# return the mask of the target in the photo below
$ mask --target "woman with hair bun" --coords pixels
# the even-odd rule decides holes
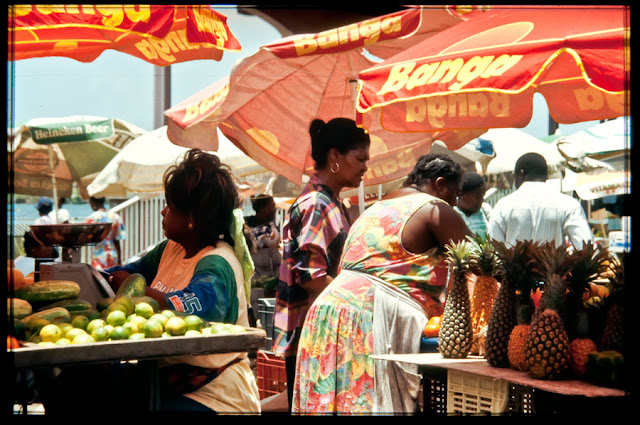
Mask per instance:
[[[419,353],[422,334],[429,317],[442,315],[447,273],[443,247],[451,240],[459,242],[471,234],[463,220],[454,209],[462,181],[463,170],[446,155],[426,155],[420,158],[402,187],[368,208],[351,226],[340,265],[340,273],[320,295],[309,309],[300,335],[292,413],[297,414],[366,414],[415,413],[420,379],[417,367],[372,359],[371,354]]]
[[[317,119],[312,122],[309,129],[315,172],[286,215],[283,230],[283,254],[277,291],[274,318],[273,351],[284,356],[287,373],[289,407],[293,388],[296,356],[299,336],[309,306],[338,273],[338,265],[350,225],[349,216],[339,196],[342,189],[358,187],[368,168],[370,137],[363,129],[357,127],[352,119],[336,118],[327,122]]]
[[[166,205],[162,212],[162,225],[166,239],[137,261],[108,269],[110,283],[115,292],[130,273],[141,273],[148,283],[145,294],[157,300],[161,308],[198,316],[206,321],[229,323],[249,327],[247,290],[253,270],[253,265],[243,232],[244,223],[239,205],[238,191],[231,170],[215,155],[196,149],[187,151],[183,160],[165,172],[164,181]],[[158,376],[159,396],[159,411],[195,411],[225,413],[260,413],[259,393],[246,351],[220,354],[186,355],[161,359]],[[123,366],[116,364],[106,369],[98,368],[99,378],[91,382],[101,382],[100,388],[104,393],[87,392],[86,406],[92,406],[91,400],[117,394],[119,404],[125,411],[145,409],[148,405],[134,396],[126,396],[119,390],[124,387],[133,394],[144,397],[145,391],[133,391],[147,381],[144,370],[122,371]],[[83,369],[80,373],[83,379],[90,374]],[[57,391],[63,396],[69,392]]]

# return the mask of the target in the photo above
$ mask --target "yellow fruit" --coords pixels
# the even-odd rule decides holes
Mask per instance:
[[[116,298],[114,301],[108,308],[110,308],[115,305],[117,307],[118,305],[123,306],[125,310],[123,311],[128,315],[134,313],[135,304],[133,302],[130,297],[124,296],[122,297]]]
[[[129,321],[122,325],[123,328],[127,330],[129,335],[131,335],[139,332],[139,329],[137,324],[131,321]]]
[[[54,343],[62,337],[62,331],[57,325],[49,324],[45,326],[40,330],[40,337],[42,342],[52,342]]]
[[[84,334],[87,334],[85,330],[78,328],[73,328],[66,332],[65,337],[68,339],[73,342],[76,336]]]
[[[113,310],[107,315],[106,319],[106,323],[115,327],[123,325],[126,321],[127,316],[125,315],[127,314],[120,310]]]
[[[186,325],[186,329],[189,330],[195,330],[200,331],[205,325],[205,323],[203,319],[198,316],[194,315],[189,315],[184,318],[184,321]]]
[[[94,338],[90,335],[85,333],[77,334],[71,341],[72,344],[87,344],[96,342]]]
[[[164,327],[163,323],[158,320],[153,319],[153,315],[145,324],[143,328],[143,332],[146,338],[154,338],[161,337],[164,331]]]
[[[39,344],[37,345],[44,346],[55,346],[55,343],[50,341],[42,341],[37,343]]]
[[[136,333],[135,333],[129,336],[129,339],[134,340],[145,339],[145,334],[140,332]]]
[[[136,315],[142,316],[143,318],[148,319],[155,314],[152,306],[149,304],[145,302],[141,302],[137,304],[136,303],[134,311]]]
[[[73,329],[73,326],[69,323],[60,323],[56,325],[61,329],[61,330],[63,334],[63,338],[67,338],[66,337],[67,332],[71,329]]]
[[[186,325],[185,320],[179,317],[175,316],[168,319],[164,326],[166,332],[173,336],[179,336],[184,335],[187,330],[187,326]]]
[[[95,319],[91,321],[87,325],[85,329],[90,335],[95,329],[104,327],[106,325],[106,321],[102,319]]]
[[[85,329],[86,331],[86,328],[90,321],[86,316],[82,315],[76,315],[71,321],[71,325],[75,328]]]
[[[110,335],[111,332],[114,328],[114,326],[112,325],[107,324],[107,325],[104,326],[104,327]]]
[[[55,345],[67,345],[71,344],[71,341],[69,339],[65,338],[61,338],[55,342]]]
[[[141,330],[146,322],[148,320],[143,317],[138,315],[134,315],[134,316],[128,319],[128,321],[133,323],[137,325],[138,329]]]
[[[164,310],[160,313],[162,314],[168,318],[175,317],[176,315],[174,311],[166,309],[168,310]]]
[[[147,320],[155,320],[161,323],[163,327],[168,319],[168,317],[163,314],[159,313],[157,313],[153,315]]]
[[[111,332],[110,332],[109,336],[111,340],[121,340],[128,339],[130,334],[128,330],[123,326],[115,326]]]
[[[191,337],[198,336],[202,336],[202,333],[198,330],[187,330],[184,335],[185,336]]]

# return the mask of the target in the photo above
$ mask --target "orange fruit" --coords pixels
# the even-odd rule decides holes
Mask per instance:
[[[423,333],[425,337],[430,338],[438,336],[440,329],[442,317],[440,316],[432,316],[428,321]]]
[[[14,336],[8,335],[7,338],[7,350],[16,349],[20,347],[19,343],[16,337]]]
[[[7,276],[8,288],[10,288],[12,283],[14,290],[19,288],[25,285],[25,277],[21,270],[16,268],[13,266],[9,266],[7,270]]]

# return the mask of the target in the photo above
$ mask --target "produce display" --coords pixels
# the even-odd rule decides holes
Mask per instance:
[[[624,338],[624,262],[605,248],[587,244],[581,249],[557,247],[550,243],[519,242],[512,246],[493,240],[474,237],[458,244],[450,243],[446,248],[450,279],[443,317],[430,318],[423,335],[428,338],[438,337],[438,350],[443,358],[463,358],[469,355],[481,355],[491,367],[510,368],[526,373],[531,378],[545,380],[578,379],[592,380],[601,385],[619,387],[623,384],[624,370],[623,344]],[[470,273],[475,275],[472,295],[468,290],[467,277]],[[469,334],[473,342],[469,348]]]
[[[165,338],[187,336],[220,335],[247,332],[246,328],[232,324],[205,321],[198,316],[178,312],[166,309],[161,310],[157,301],[143,294],[147,283],[141,275],[135,274],[128,277],[121,285],[114,298],[105,298],[98,301],[95,308],[88,301],[78,298],[81,289],[76,282],[58,280],[42,281],[24,285],[14,291],[15,297],[7,299],[7,309],[10,320],[10,334],[7,340],[7,349],[17,349],[21,346],[20,341],[45,346],[98,343],[128,339]]]

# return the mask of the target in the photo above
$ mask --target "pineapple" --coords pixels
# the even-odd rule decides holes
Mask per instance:
[[[536,247],[532,242],[527,248],[526,256],[523,260],[526,269],[514,276],[515,282],[516,301],[515,305],[516,311],[516,323],[509,337],[508,346],[508,351],[509,366],[515,370],[526,371],[525,352],[525,345],[529,334],[532,315],[535,309],[534,302],[531,295],[535,280],[534,269],[533,265],[535,264],[531,256],[531,250]]]
[[[499,285],[495,276],[497,269],[499,260],[489,240],[488,236],[476,235],[472,238],[469,238],[472,244],[472,251],[470,260],[471,264],[471,271],[476,275],[476,279],[471,298],[471,314],[473,337],[473,341],[471,349],[472,354],[484,355],[484,338],[495,299],[498,292]]]
[[[469,268],[470,245],[465,241],[457,243],[451,242],[446,246],[447,261],[450,266],[450,289],[445,302],[438,342],[438,349],[443,358],[467,358],[472,342],[472,333],[469,295],[466,278]]]
[[[551,244],[547,243],[535,251],[539,266],[545,277],[544,286],[544,292],[532,319],[530,334],[525,346],[525,356],[527,372],[532,378],[549,380],[562,379],[568,372],[570,367],[569,338],[563,321],[561,317],[567,294],[567,288],[565,279],[572,266],[571,257],[567,254],[565,246],[556,247]]]
[[[605,324],[600,343],[600,347],[601,351],[617,351],[623,354],[624,344],[624,278],[625,256],[621,261],[612,255],[610,267],[612,274],[608,284],[610,293],[606,300],[606,306],[607,310]]]
[[[605,270],[609,254],[606,249],[600,249],[585,243],[583,248],[572,253],[574,263],[570,272],[567,276],[567,283],[568,289],[566,314],[564,318],[565,325],[570,341],[570,347],[571,371],[578,377],[584,377],[586,373],[586,367],[589,353],[598,349],[591,335],[589,312],[594,309],[583,301],[585,293],[589,294],[591,290],[591,283],[600,276]]]
[[[492,240],[495,251],[501,262],[500,272],[502,279],[499,290],[492,309],[487,329],[485,344],[485,357],[490,365],[496,367],[509,367],[508,350],[509,337],[516,323],[516,283],[526,274],[530,274],[528,252],[531,241],[518,241],[513,247],[509,248],[502,242]]]

